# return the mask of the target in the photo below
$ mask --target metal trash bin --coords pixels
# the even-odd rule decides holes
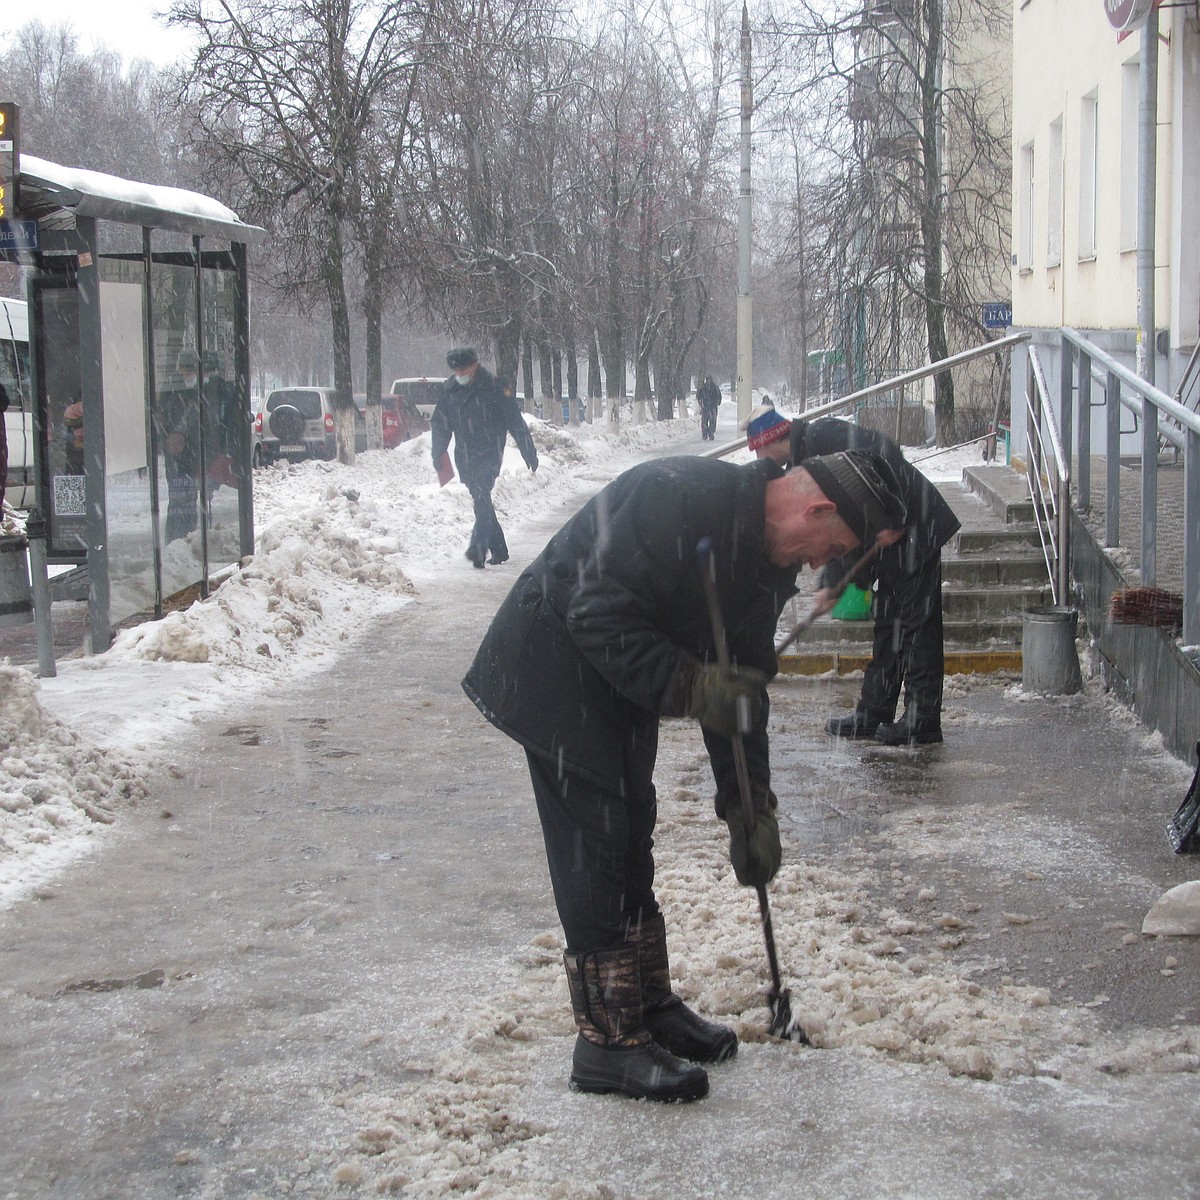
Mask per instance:
[[[1023,613],[1022,682],[1025,690],[1052,695],[1067,695],[1079,692],[1082,686],[1080,665],[1075,643],[1079,610],[1065,605],[1027,610]]]
[[[0,629],[28,623],[33,620],[32,594],[27,561],[25,539],[18,536],[0,536]]]

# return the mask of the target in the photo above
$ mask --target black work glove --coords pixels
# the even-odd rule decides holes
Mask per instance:
[[[768,680],[767,674],[751,668],[723,667],[710,664],[698,667],[690,682],[686,714],[714,733],[727,737],[749,732],[756,724],[762,712],[763,690]]]
[[[776,814],[777,800],[772,790],[763,783],[751,782],[753,822],[748,830],[740,794],[728,795],[718,792],[715,805],[718,816],[728,824],[730,835],[730,860],[740,885],[753,887],[764,886],[776,875],[781,863],[781,848],[779,828]]]

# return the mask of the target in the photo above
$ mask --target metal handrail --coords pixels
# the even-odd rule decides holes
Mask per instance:
[[[1039,354],[1036,347],[1030,346],[1025,400],[1028,419],[1026,439],[1031,452],[1027,457],[1026,474],[1040,541],[1055,605],[1065,604],[1069,589],[1069,537],[1070,463],[1064,453]],[[1053,475],[1045,473],[1047,440],[1053,459]]]
[[[915,382],[984,356],[1008,349],[1030,339],[1031,333],[1024,330],[950,356],[927,365],[881,381],[855,392],[805,411],[799,415],[806,421],[827,415],[880,394],[890,392],[911,382]],[[741,438],[703,452],[700,457],[719,458],[743,448],[748,444],[748,437]]]
[[[1120,410],[1123,405],[1141,416],[1141,582],[1148,587],[1156,583],[1157,563],[1158,433],[1184,452],[1183,643],[1200,645],[1200,538],[1194,535],[1200,527],[1200,416],[1142,378],[1072,328],[1061,329],[1061,418],[1064,431],[1071,429],[1073,362],[1078,355],[1079,419],[1075,451],[1078,464],[1077,491],[1079,508],[1090,508],[1091,442],[1091,390],[1096,365],[1103,371],[1106,415],[1105,442],[1106,480],[1104,546],[1110,548],[1120,545]],[[1062,439],[1071,446],[1069,434]]]

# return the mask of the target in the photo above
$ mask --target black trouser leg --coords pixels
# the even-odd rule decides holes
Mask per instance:
[[[625,944],[628,921],[641,913],[650,915],[658,912],[653,890],[653,832],[657,816],[656,796],[651,778],[656,746],[649,746],[627,759],[625,797],[607,792],[546,757],[526,751],[544,837],[553,891],[569,949],[578,952],[612,949]]]
[[[477,554],[481,561],[489,551],[498,558],[508,558],[508,552],[503,533],[496,515],[491,495],[495,480],[494,474],[483,478],[473,480],[467,484],[474,506],[475,521],[468,549],[468,556],[474,558]]]
[[[914,721],[937,723],[940,719],[944,669],[943,628],[941,604],[941,562],[939,553],[906,571],[899,555],[887,557],[879,567],[872,659],[865,672],[860,707],[887,723],[893,719],[902,686],[905,694],[905,709]]]

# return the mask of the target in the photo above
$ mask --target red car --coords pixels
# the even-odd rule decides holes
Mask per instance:
[[[384,449],[391,449],[429,430],[429,421],[420,412],[412,401],[397,395],[383,395],[381,400]],[[365,423],[366,395],[359,393],[353,397],[361,418]]]

